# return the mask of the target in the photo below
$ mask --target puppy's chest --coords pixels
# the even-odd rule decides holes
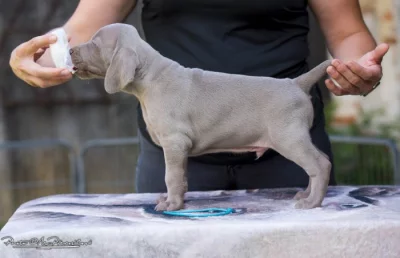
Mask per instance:
[[[145,122],[147,130],[154,143],[161,146],[160,141],[163,136],[176,129],[176,122],[173,115],[171,115],[171,108],[164,107],[159,105],[154,105],[156,106],[146,104],[146,105],[141,104],[142,110],[143,118]]]
[[[157,128],[157,122],[156,117],[151,115],[151,110],[149,115],[149,110],[146,106],[141,104],[143,119],[145,122],[147,131],[155,144],[160,145],[159,138],[159,134]]]

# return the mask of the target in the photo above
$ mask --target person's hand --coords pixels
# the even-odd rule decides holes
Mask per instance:
[[[55,43],[57,40],[56,36],[49,34],[36,37],[19,45],[12,51],[9,63],[15,75],[30,85],[36,87],[44,88],[61,84],[73,78],[71,72],[64,68],[55,68],[47,49],[51,43]]]
[[[356,61],[350,61],[345,63],[337,59],[332,60],[332,66],[327,67],[327,72],[341,87],[336,86],[332,79],[327,79],[325,83],[328,89],[336,96],[347,95],[363,95],[372,91],[374,86],[381,80],[382,74],[382,68],[381,63],[384,56],[389,51],[389,45],[384,43],[379,45],[373,50],[369,52]]]

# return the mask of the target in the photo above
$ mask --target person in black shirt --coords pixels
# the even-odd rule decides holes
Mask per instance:
[[[363,21],[358,0],[301,0],[274,0],[268,1],[248,0],[244,1],[224,0],[143,0],[142,24],[146,40],[149,44],[163,55],[187,67],[236,74],[282,78],[293,78],[309,70],[306,60],[309,55],[307,36],[309,29],[307,7],[311,8],[320,24],[327,41],[329,51],[335,58],[326,72],[340,84],[341,88],[335,86],[331,79],[326,79],[326,86],[334,95],[361,95],[371,91],[382,76],[381,60],[390,47],[386,44],[377,45]],[[235,154],[225,153],[209,154],[188,159],[188,182],[190,191],[285,187],[306,187],[308,183],[308,176],[301,168],[270,149],[257,161],[254,153]],[[47,52],[41,49],[54,41],[48,34],[31,40],[18,46],[11,55],[10,64],[17,76],[32,86],[47,87],[61,84],[71,78],[71,74],[60,69],[55,69]],[[101,27],[108,24],[122,21],[131,11],[136,3],[132,0],[81,0],[77,9],[64,28],[71,37],[71,46],[85,42]],[[136,187],[138,192],[165,192],[166,188],[164,180],[165,170],[163,150],[153,143],[148,133],[138,105],[140,152],[136,173]],[[311,92],[315,115],[313,125],[310,131],[314,144],[332,159],[331,146],[325,128],[324,107],[318,87],[314,86]],[[332,170],[330,184],[336,184]]]

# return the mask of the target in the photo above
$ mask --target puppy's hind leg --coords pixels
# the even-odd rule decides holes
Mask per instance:
[[[310,178],[309,184],[306,191],[303,191],[296,195],[299,200],[294,207],[301,209],[308,209],[318,207],[320,207],[325,196],[328,186],[331,167],[331,164],[328,158],[312,143],[308,128],[307,126],[298,124],[296,125],[292,124],[275,134],[273,148],[283,156],[288,159],[291,160],[304,169]]]
[[[185,140],[181,137],[175,137],[175,142],[172,138],[162,145],[164,153],[166,168],[165,180],[167,189],[167,198],[159,198],[157,206],[156,204],[155,210],[160,211],[170,211],[182,209],[184,206],[184,194],[188,191],[187,175],[186,175],[188,155],[188,150],[189,146]]]
[[[306,190],[297,192],[293,199],[296,200],[304,199],[305,198],[309,197],[311,189],[311,177],[309,177],[309,182],[307,187]]]
[[[309,183],[306,189],[307,190],[301,191],[300,191],[295,195],[293,199],[296,200],[304,199],[305,198],[309,197],[311,190],[311,177],[309,177]],[[323,152],[319,150],[321,155],[323,155],[328,161],[329,159],[329,157]]]

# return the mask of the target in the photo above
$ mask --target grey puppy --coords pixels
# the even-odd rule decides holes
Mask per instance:
[[[184,205],[184,195],[188,187],[186,169],[188,157],[209,153],[226,152],[240,153],[245,152],[255,152],[259,158],[269,147],[303,168],[309,176],[309,183],[307,189],[296,194],[296,208],[307,209],[320,207],[326,193],[330,174],[331,164],[327,156],[313,145],[309,132],[313,119],[313,107],[310,99],[309,90],[325,73],[331,61],[325,61],[307,73],[293,79],[280,79],[223,73],[187,68],[174,61],[164,57],[143,40],[133,26],[122,24],[112,24],[101,28],[87,43],[71,48],[72,60],[77,69],[76,75],[81,79],[104,78],[106,91],[111,94],[121,91],[136,96],[142,108],[145,122],[152,140],[163,148],[166,166],[165,180],[167,188],[167,198],[161,196],[155,209],[160,211],[182,209]]]

